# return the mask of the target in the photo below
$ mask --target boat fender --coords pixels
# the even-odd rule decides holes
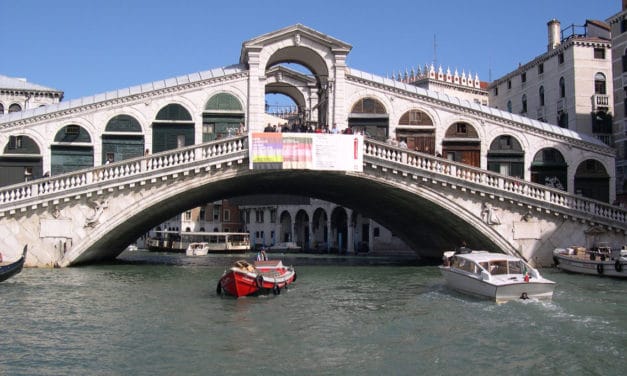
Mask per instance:
[[[257,288],[262,288],[263,286],[264,279],[262,275],[258,275],[256,278],[256,284]]]
[[[599,263],[596,268],[598,273],[599,274],[603,274],[603,264]]]
[[[222,291],[221,284],[219,281],[217,284],[216,291],[217,295],[221,295]]]
[[[621,260],[616,260],[615,264],[614,267],[615,265],[615,270],[618,272],[622,272],[623,268],[623,266],[621,262],[619,261]]]

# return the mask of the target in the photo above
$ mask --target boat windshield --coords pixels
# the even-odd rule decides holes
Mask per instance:
[[[494,260],[489,263],[489,268],[490,274],[494,275],[507,274],[523,274],[527,269],[524,263],[520,260],[509,260],[511,261],[503,260]]]

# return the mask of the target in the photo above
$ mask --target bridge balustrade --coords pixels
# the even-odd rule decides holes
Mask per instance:
[[[625,229],[627,214],[624,209],[598,201],[570,194],[564,191],[496,173],[431,155],[412,151],[370,139],[365,139],[364,155],[381,159],[446,177],[462,180],[471,184],[510,193],[545,203],[544,207],[553,209],[560,208],[568,211],[570,215],[578,215],[590,220],[592,216],[604,219],[614,225],[619,224]]]

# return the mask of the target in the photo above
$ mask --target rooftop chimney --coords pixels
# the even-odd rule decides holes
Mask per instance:
[[[559,46],[561,41],[561,25],[559,21],[555,19],[551,19],[547,24],[548,28],[548,51],[552,50]],[[627,1],[627,0],[623,0],[623,1]]]

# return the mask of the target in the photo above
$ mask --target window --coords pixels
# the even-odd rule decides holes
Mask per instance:
[[[191,220],[192,213],[189,210],[184,212],[184,220],[189,221]]]
[[[599,72],[600,73],[596,73],[594,82],[595,88],[595,94],[599,94],[604,95],[606,94],[606,79],[604,74]]]
[[[512,88],[512,85],[511,80],[508,80],[507,83],[507,88],[510,89]]]
[[[523,72],[521,75],[521,82],[524,83],[528,80],[527,79],[526,72]]]
[[[9,107],[8,111],[9,113],[20,112],[22,109],[20,105],[18,104],[11,104]]]
[[[270,222],[272,223],[276,223],[277,221],[277,210],[275,209],[271,209],[270,212]]]
[[[523,93],[521,102],[522,108],[522,113],[526,113],[527,111],[527,97],[525,93],[524,95]]]
[[[558,64],[563,64],[564,62],[564,56],[563,52],[558,54]]]
[[[206,217],[206,212],[205,207],[201,207],[200,210],[199,215],[199,219],[204,221],[205,219],[206,221],[205,215]]]
[[[8,149],[21,149],[22,147],[22,136],[9,136]]]
[[[379,237],[380,235],[380,229],[379,227],[375,227],[373,230],[373,236],[375,237]]]
[[[558,126],[559,126],[563,128],[568,128],[568,114],[565,112],[562,111],[558,112],[558,120],[557,118]]]
[[[68,135],[78,135],[80,132],[80,127],[77,125],[68,125],[65,130],[65,134]]]
[[[540,63],[538,66],[538,75],[540,75],[544,73],[544,67],[543,63]]]
[[[467,132],[467,128],[465,123],[457,123],[456,126],[456,133],[459,134],[466,134]]]
[[[597,59],[605,59],[605,49],[603,48],[594,48],[594,58]]]
[[[226,221],[230,221],[230,210],[228,209],[224,209],[223,216],[223,221],[228,222]]]
[[[4,106],[1,102],[0,104],[0,115],[3,115],[4,113]]]
[[[564,98],[565,96],[565,81],[563,77],[560,77],[559,82],[559,86],[560,98]]]
[[[264,210],[262,209],[258,209],[256,210],[255,211],[256,223],[263,223],[264,221]]]
[[[540,86],[539,91],[539,100],[540,106],[544,106],[545,104],[544,86]]]
[[[220,207],[219,205],[215,205],[213,208],[213,220],[215,221],[219,221],[220,217]]]
[[[494,89],[494,95],[497,96],[498,96],[498,87],[497,85]]]
[[[507,103],[507,108],[508,112],[510,112],[511,114],[512,110],[512,103],[510,99]]]
[[[622,19],[621,21],[620,32],[623,33],[627,31],[627,19]]]

